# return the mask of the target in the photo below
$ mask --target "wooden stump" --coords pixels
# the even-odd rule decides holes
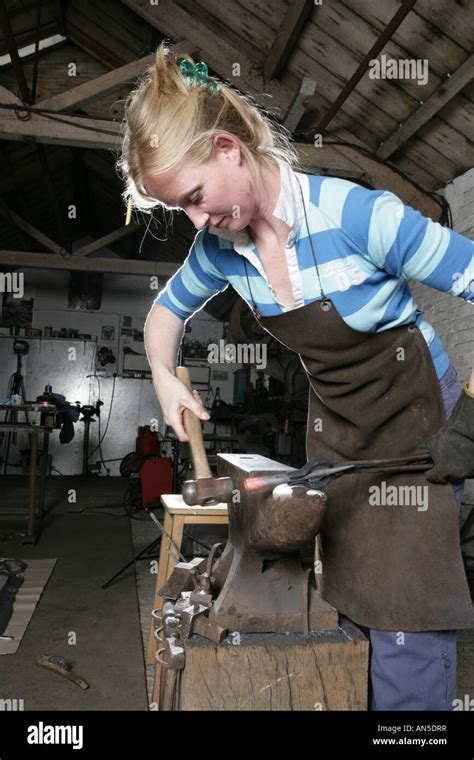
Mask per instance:
[[[186,667],[181,673],[178,700],[179,710],[287,710],[291,711],[312,710],[344,710],[359,711],[367,709],[368,661],[369,642],[357,627],[349,621],[342,619],[340,628],[330,631],[324,630],[311,632],[309,636],[301,634],[246,634],[230,633],[225,641],[217,645],[195,635],[186,642]],[[164,684],[162,707],[173,703],[171,692],[175,684],[168,670]]]

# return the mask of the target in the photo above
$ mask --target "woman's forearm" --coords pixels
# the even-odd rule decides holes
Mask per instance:
[[[144,339],[147,355],[152,371],[154,385],[165,423],[173,428],[179,440],[184,442],[189,440],[183,425],[182,413],[185,409],[189,409],[198,417],[204,420],[209,419],[209,415],[196,391],[191,392],[181,380],[176,377],[176,364],[178,351],[184,330],[184,323],[178,317],[165,307],[155,304],[149,313],[144,327]]]
[[[150,311],[147,317],[144,330],[144,342],[147,355],[152,371],[155,384],[159,383],[161,377],[171,374],[175,374],[176,363],[179,346],[181,342],[184,330],[184,323],[168,309],[156,303]]]
[[[472,368],[471,373],[470,379],[468,383],[468,389],[473,392],[474,392],[474,368]]]

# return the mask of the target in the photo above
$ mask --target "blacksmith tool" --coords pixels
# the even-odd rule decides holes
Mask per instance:
[[[0,558],[0,574],[8,576],[0,592],[0,640],[10,640],[15,637],[3,635],[8,626],[12,616],[15,599],[18,590],[24,582],[23,574],[27,568],[27,564],[21,560],[8,558]]]
[[[72,672],[72,664],[63,658],[55,655],[42,655],[36,659],[36,664],[37,664],[58,674],[69,680],[83,690],[89,689],[89,684],[83,679]]]
[[[210,469],[205,451],[200,419],[190,410],[186,408],[183,413],[183,421],[185,430],[188,437],[194,469],[195,479],[185,481],[182,491],[183,500],[187,505],[210,506],[217,504],[229,502],[232,498],[233,486],[232,480],[228,477],[214,478]],[[177,367],[176,376],[188,389],[191,393],[193,392],[188,369],[184,367]]]
[[[409,456],[392,459],[359,460],[334,464],[325,460],[313,459],[308,461],[302,468],[281,474],[247,478],[245,482],[245,488],[251,492],[275,487],[282,484],[288,484],[289,486],[304,485],[308,488],[317,489],[325,488],[332,480],[348,473],[362,471],[374,473],[429,470],[432,466],[432,462],[429,453],[420,453]]]

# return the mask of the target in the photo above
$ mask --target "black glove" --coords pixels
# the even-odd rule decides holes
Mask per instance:
[[[444,483],[452,481],[474,478],[474,392],[468,391],[466,383],[450,417],[438,433],[432,436],[422,443],[419,447],[429,451],[434,464],[433,468],[425,472],[426,479],[434,483]]]

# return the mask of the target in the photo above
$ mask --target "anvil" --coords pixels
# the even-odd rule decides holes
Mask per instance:
[[[338,629],[338,615],[336,610],[322,599],[302,564],[299,550],[319,533],[326,509],[326,494],[305,485],[269,487],[254,491],[246,487],[246,480],[258,476],[290,473],[294,468],[258,455],[230,454],[219,454],[217,460],[218,476],[231,476],[234,487],[232,500],[228,504],[229,526],[229,539],[224,552],[212,567],[212,586],[218,595],[210,611],[209,620],[229,630],[243,633],[270,632],[306,632],[310,629]]]

